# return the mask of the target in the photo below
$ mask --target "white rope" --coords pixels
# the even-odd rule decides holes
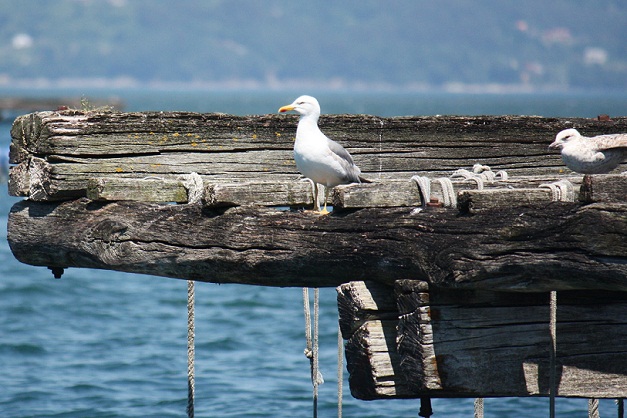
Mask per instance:
[[[442,178],[438,178],[434,181],[438,181],[441,185],[444,203],[444,207],[457,207],[457,201],[455,191],[452,182],[449,178],[443,177]]]
[[[575,197],[574,186],[570,181],[566,180],[560,180],[555,183],[560,190],[560,200],[566,202],[575,202]]]
[[[313,339],[312,336],[312,324],[310,307],[309,294],[308,288],[303,288],[303,300],[306,328],[305,332],[306,336],[306,347],[304,351],[305,356],[310,359],[311,376],[313,388],[313,417],[317,418],[318,386],[324,382],[322,375],[319,371],[318,362],[318,336],[319,288],[314,288],[314,307],[313,330]]]
[[[465,169],[457,169],[451,176],[451,178],[457,178],[461,177],[466,180],[470,180],[475,181],[478,190],[484,190],[484,180],[489,180],[484,173],[478,174]]]
[[[474,164],[472,171],[464,169],[459,169],[453,172],[450,178],[443,177],[433,180],[440,183],[443,196],[443,203],[444,207],[456,207],[457,203],[456,194],[451,179],[458,178],[475,182],[477,186],[477,190],[484,190],[484,182],[495,182],[498,176],[503,180],[507,180],[508,176],[507,172],[503,170],[495,173],[491,170],[489,166],[478,164]],[[425,207],[430,200],[431,196],[431,181],[428,177],[415,175],[410,178],[417,184],[421,198],[422,207]]]
[[[199,174],[193,172],[183,176],[183,186],[186,188],[188,196],[188,203],[193,204],[200,203],[204,195],[204,190],[203,181]]]
[[[549,323],[551,344],[550,353],[550,379],[549,383],[550,409],[550,418],[555,418],[555,400],[557,388],[556,385],[556,356],[557,340],[556,336],[557,318],[557,291],[550,291],[550,318]]]
[[[600,418],[599,411],[599,400],[594,398],[588,400],[588,417],[591,418]]]
[[[318,359],[319,350],[319,288],[314,288],[314,310],[313,333],[313,364],[312,377],[314,375],[313,382],[314,410],[313,417],[317,418],[318,386],[324,382],[323,378],[319,371],[319,357]]]
[[[188,381],[188,395],[187,412],[188,418],[194,418],[195,380],[194,364],[195,352],[194,344],[195,336],[194,304],[195,302],[195,286],[193,280],[188,280],[187,308],[188,312],[187,348],[188,354],[188,363],[187,367]]]
[[[566,180],[561,180],[556,182],[550,183],[545,183],[538,186],[541,188],[547,188],[552,192],[552,201],[574,202],[575,198],[574,186],[570,181]]]
[[[429,178],[424,176],[417,176],[417,175],[410,178],[417,184],[421,198],[421,206],[425,208],[430,199],[431,193],[431,182]]]
[[[548,184],[542,184],[538,187],[541,188],[547,188],[551,191],[552,195],[552,201],[560,201],[561,192],[560,191],[556,184],[550,183],[546,183]]]
[[[453,184],[449,178],[442,177],[434,180],[440,183],[443,196],[443,203],[444,207],[457,207],[457,201]],[[417,184],[421,198],[422,207],[425,207],[431,198],[431,179],[423,176],[413,176],[411,179]]]
[[[343,340],[340,326],[338,320],[338,368],[337,372],[338,386],[338,396],[337,394],[338,402],[338,418],[342,418],[343,396],[343,361],[344,357],[343,352]]]
[[[474,418],[484,418],[484,399],[482,398],[475,398],[474,403]]]
[[[494,181],[494,180],[496,176],[489,166],[485,165],[478,164],[474,164],[472,172],[476,175],[480,176],[482,179],[490,182]]]

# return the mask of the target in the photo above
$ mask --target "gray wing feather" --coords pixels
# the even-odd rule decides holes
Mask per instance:
[[[335,159],[339,162],[344,169],[346,173],[345,181],[353,183],[359,183],[360,179],[359,177],[361,173],[360,169],[355,165],[353,160],[351,156],[347,150],[338,143],[327,138],[328,140],[328,145],[333,154]]]
[[[610,134],[608,135],[602,135],[594,137],[587,138],[587,140],[593,142],[595,150],[605,150],[615,148],[627,148],[627,134]]]

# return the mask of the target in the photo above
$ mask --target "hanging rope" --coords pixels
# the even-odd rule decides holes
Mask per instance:
[[[194,280],[188,280],[187,306],[188,316],[187,346],[188,358],[187,375],[188,373],[188,395],[187,412],[188,418],[193,418],[194,416],[195,377],[194,369],[195,347],[194,349],[195,329],[194,311],[195,289]]]
[[[618,418],[624,418],[624,399],[620,398],[616,400],[616,401],[618,412]]]
[[[588,417],[591,418],[598,418],[600,417],[599,412],[599,400],[594,398],[588,400]]]
[[[313,385],[313,417],[317,418],[318,386],[324,382],[322,375],[319,371],[318,360],[318,342],[319,292],[318,288],[314,288],[314,304],[313,327],[313,339],[312,336],[312,324],[310,307],[309,294],[308,288],[303,288],[303,299],[306,328],[306,347],[304,351],[305,355],[310,361],[312,385]]]
[[[556,339],[557,313],[557,291],[550,291],[550,319],[549,323],[551,343],[550,356],[550,380],[549,384],[550,396],[550,418],[555,418],[555,408],[556,384],[556,351],[557,343]]]
[[[339,326],[339,320],[338,322],[338,368],[337,372],[338,386],[338,418],[342,418],[343,394],[343,357],[344,359],[343,350],[343,340],[341,330]]]
[[[483,418],[484,416],[484,399],[482,398],[475,398],[474,403],[474,418]]]

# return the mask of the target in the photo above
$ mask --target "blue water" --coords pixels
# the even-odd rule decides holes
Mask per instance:
[[[46,269],[24,265],[14,260],[5,238],[8,209],[19,199],[7,196],[6,184],[0,184],[0,417],[184,417],[187,400],[186,352],[186,281],[88,269],[68,269],[59,281]],[[196,417],[306,417],[312,415],[309,362],[302,353],[305,345],[301,289],[198,283],[196,287]],[[430,114],[530,114],[595,117],[597,113],[627,115],[627,97],[619,95],[474,96],[452,95],[416,95],[370,96],[362,93],[345,97],[337,93],[317,94],[330,113],[368,113],[381,115]],[[127,110],[172,110],[217,111],[240,114],[271,113],[294,98],[298,93],[280,92],[248,94],[152,91],[115,91],[127,101]],[[334,289],[321,289],[320,362],[326,383],[320,387],[319,416],[328,417],[336,415],[336,370],[337,310]],[[419,400],[360,401],[351,397],[345,380],[344,417],[417,417]],[[486,399],[485,417],[548,417],[548,400],[543,398]],[[435,417],[472,417],[473,399],[434,399]],[[587,401],[580,399],[557,399],[558,417],[587,417]],[[0,123],[0,150],[8,149],[10,123]],[[604,417],[617,416],[613,400],[602,400],[600,415]]]

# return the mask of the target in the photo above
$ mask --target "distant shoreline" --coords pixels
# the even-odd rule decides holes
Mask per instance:
[[[91,89],[116,89],[166,91],[176,90],[213,91],[310,91],[314,90],[331,92],[382,93],[448,93],[471,94],[576,93],[604,91],[599,89],[585,89],[556,85],[508,84],[491,83],[479,84],[471,84],[456,82],[451,82],[440,85],[432,85],[417,83],[398,85],[386,83],[357,81],[351,82],[340,80],[317,81],[313,80],[274,80],[270,81],[248,80],[194,81],[141,81],[128,77],[118,78],[70,78],[50,79],[46,78],[22,79],[0,78],[0,90],[7,89],[26,90]],[[610,91],[616,93],[615,89]]]

